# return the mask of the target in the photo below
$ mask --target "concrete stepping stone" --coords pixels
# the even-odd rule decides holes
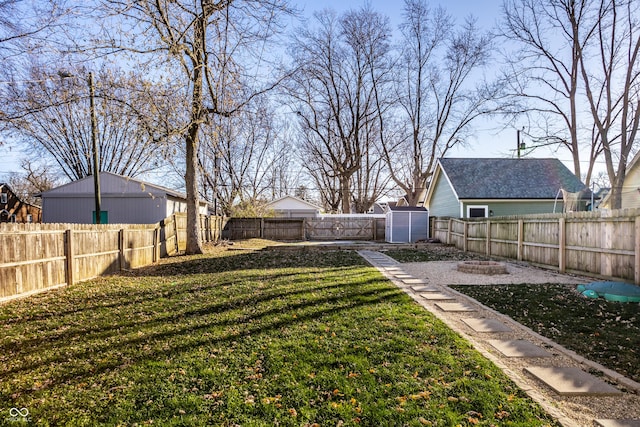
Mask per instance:
[[[615,395],[622,394],[622,392],[616,388],[602,380],[578,368],[572,367],[528,367],[523,370],[543,382],[557,393],[564,396],[584,396]]]
[[[494,319],[478,318],[466,318],[461,320],[476,332],[500,333],[501,332],[510,332],[513,330],[507,326],[503,323],[499,321]]]
[[[411,286],[411,289],[414,291],[419,293],[424,292],[436,292],[440,291],[440,289],[436,287],[432,286]]]
[[[504,355],[508,357],[552,357],[551,353],[527,340],[488,340],[488,343]]]
[[[477,310],[473,307],[464,303],[454,302],[446,303],[448,302],[442,302],[434,304],[443,311],[448,312],[472,312]]]
[[[640,427],[640,420],[630,419],[621,420],[609,419],[600,419],[595,421],[595,425],[598,427]]]
[[[424,284],[428,283],[426,280],[422,279],[411,278],[409,279],[402,279],[403,283],[408,284]]]
[[[454,299],[451,295],[440,292],[429,292],[425,293],[420,293],[420,296],[428,300],[452,300]]]
[[[413,276],[406,274],[394,274],[394,277],[398,279],[409,279],[413,278]]]

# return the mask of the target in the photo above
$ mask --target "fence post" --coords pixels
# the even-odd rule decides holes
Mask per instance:
[[[119,270],[123,270],[124,269],[125,261],[125,256],[124,252],[125,248],[124,239],[124,231],[125,230],[122,229],[118,230],[118,235],[119,257]]]
[[[154,229],[154,245],[152,262],[158,262],[160,258],[160,228],[159,226],[155,228]]]
[[[301,236],[300,240],[304,241],[305,240],[306,240],[305,236],[305,232],[307,219],[305,218],[303,218],[301,222]]]
[[[559,272],[563,274],[566,270],[566,226],[565,217],[560,217],[559,220],[559,252],[558,254]]]
[[[486,251],[485,249],[486,256],[491,256],[491,221],[487,219],[486,224]]]
[[[613,244],[612,226],[609,220],[606,217],[601,220],[601,249],[608,249],[612,248]],[[611,254],[603,252],[601,255],[600,275],[607,276],[613,276]]]
[[[524,222],[521,218],[518,221],[518,233],[517,254],[517,259],[518,261],[522,261],[523,257],[524,229]]]
[[[372,228],[372,241],[377,241],[377,222],[376,218],[371,218]]]
[[[448,220],[447,237],[447,244],[449,245],[451,244],[452,226],[453,221],[451,218]]]
[[[640,216],[636,216],[635,221],[635,243],[634,252],[635,254],[634,259],[634,280],[636,285],[640,285]]]
[[[463,233],[463,251],[466,252],[468,251],[468,228],[469,224],[466,220],[462,223],[464,224]]]
[[[65,262],[66,268],[66,278],[67,286],[72,286],[74,283],[73,273],[74,267],[74,259],[73,254],[74,250],[73,239],[73,232],[71,229],[67,229],[64,234],[65,238],[65,254],[66,258]]]
[[[175,214],[173,214],[174,231],[175,239],[175,253],[178,254],[179,254],[179,241],[178,226],[177,215]]]

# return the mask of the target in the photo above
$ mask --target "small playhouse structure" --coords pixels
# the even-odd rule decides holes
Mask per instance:
[[[429,221],[429,214],[427,209],[423,207],[393,206],[389,206],[386,214],[385,231],[385,241],[391,243],[414,243],[419,241],[428,239]]]

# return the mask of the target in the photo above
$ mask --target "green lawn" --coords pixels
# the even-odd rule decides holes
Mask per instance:
[[[384,426],[461,425],[540,426],[557,424],[476,351],[352,252],[258,253],[218,250],[205,256],[170,259],[158,266],[126,275],[103,278],[0,306],[0,319],[3,329],[0,345],[0,424],[10,420],[10,408],[27,408],[33,425],[49,425],[322,426],[351,425]]]

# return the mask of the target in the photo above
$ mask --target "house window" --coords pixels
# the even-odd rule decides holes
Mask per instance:
[[[481,218],[488,217],[488,206],[475,206],[469,205],[471,206],[467,206],[467,217],[470,218]]]
[[[2,204],[6,204],[8,201],[8,197],[7,193],[0,193],[0,203]]]
[[[28,214],[27,217],[27,223],[32,223],[33,221],[33,219],[32,214]]]

